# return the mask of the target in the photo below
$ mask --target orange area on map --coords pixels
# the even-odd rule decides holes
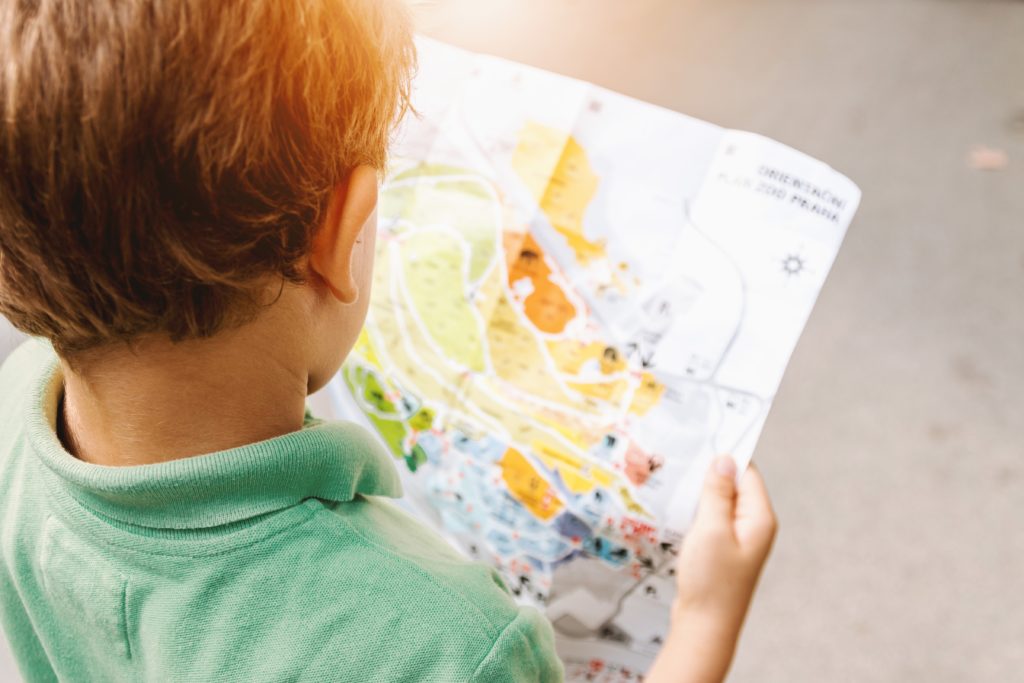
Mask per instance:
[[[518,247],[517,256],[511,262],[508,273],[509,286],[522,279],[528,279],[532,284],[532,291],[524,300],[524,310],[527,316],[539,331],[551,334],[561,333],[567,324],[576,314],[576,310],[561,287],[551,279],[552,270],[545,260],[543,251],[533,238],[528,234],[523,237]]]
[[[564,506],[553,487],[537,471],[521,453],[513,448],[508,448],[499,463],[502,468],[502,476],[511,495],[518,500],[537,518],[546,521],[555,516]]]
[[[531,121],[526,124],[520,133],[517,146],[513,154],[512,165],[530,190],[554,229],[564,236],[579,262],[584,265],[607,257],[604,240],[590,241],[584,234],[583,217],[587,207],[596,193],[599,179],[592,169],[585,149],[569,134],[561,130]]]

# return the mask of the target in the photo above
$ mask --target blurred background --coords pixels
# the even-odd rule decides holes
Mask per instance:
[[[864,199],[784,380],[755,457],[769,482],[782,528],[751,612],[730,681],[767,683],[1012,681],[1024,679],[1024,2],[1006,0],[437,0],[417,4],[420,31],[438,39],[583,79],[720,125],[759,132],[827,162],[861,186]],[[0,318],[0,358],[8,352],[16,337]],[[0,652],[0,682],[13,679],[13,664]]]

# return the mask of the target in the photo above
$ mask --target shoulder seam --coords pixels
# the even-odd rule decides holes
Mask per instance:
[[[522,615],[522,609],[517,607],[516,614],[510,622],[504,626],[490,644],[490,646],[477,663],[469,680],[471,682],[481,680],[478,678],[480,670],[495,651],[504,636],[518,621]]]
[[[440,590],[455,598],[464,605],[468,606],[483,625],[483,630],[491,644],[483,658],[491,651],[496,640],[504,631],[518,616],[518,607],[516,607],[516,615],[509,623],[502,627],[497,627],[478,606],[461,594],[440,582],[431,574],[412,561],[397,555],[368,537],[346,519],[324,507],[321,513],[330,515],[332,519],[342,523],[370,549],[383,556],[403,563]],[[334,534],[338,532],[332,525],[327,525]]]

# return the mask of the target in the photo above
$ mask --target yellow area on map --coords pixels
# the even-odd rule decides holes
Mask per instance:
[[[576,375],[580,373],[584,365],[595,360],[599,360],[599,368],[602,374],[609,375],[625,370],[627,366],[626,360],[619,351],[601,342],[584,342],[577,339],[559,339],[547,341],[547,348],[559,370],[565,374]]]
[[[618,496],[632,513],[645,514],[623,475],[590,456],[624,408],[641,416],[659,401],[665,389],[649,374],[629,374],[627,357],[584,325],[568,324],[591,314],[585,306],[572,303],[557,262],[546,257],[541,242],[504,210],[500,194],[472,170],[436,164],[419,164],[403,169],[382,192],[383,237],[379,242],[374,295],[366,330],[358,339],[353,353],[369,368],[388,368],[388,373],[350,372],[347,381],[363,402],[375,410],[369,416],[396,455],[405,455],[417,432],[451,423],[483,433],[501,433],[525,449],[507,448],[499,463],[507,490],[539,520],[548,521],[565,509],[564,490],[579,495],[600,488]],[[531,124],[521,141],[519,173],[531,150],[539,155],[533,169],[542,208],[582,261],[603,256],[603,246],[582,236],[582,214],[595,194],[596,181],[581,147],[566,134]],[[410,400],[397,415],[397,386]],[[556,488],[552,475],[565,485]]]
[[[467,369],[452,362],[446,351],[439,346],[425,326],[417,322],[412,301],[404,294],[401,257],[402,251],[394,238],[378,240],[376,262],[373,273],[374,285],[365,330],[372,345],[373,357],[390,376],[400,380],[405,389],[424,401],[431,401],[441,405],[450,405],[457,400]],[[488,422],[489,428],[499,428],[498,424]]]
[[[405,238],[401,244],[402,263],[408,294],[422,323],[430,335],[449,359],[473,371],[482,372],[485,366],[481,335],[477,318],[464,293],[464,269],[465,254],[460,240],[448,232],[436,230],[420,230]]]
[[[502,476],[511,495],[529,509],[534,516],[544,521],[551,519],[562,509],[563,503],[550,483],[544,479],[522,454],[514,448],[507,449],[499,463],[502,468]]]
[[[573,494],[585,493],[593,489],[597,484],[608,488],[615,480],[615,475],[601,468],[589,465],[580,458],[540,441],[536,441],[530,445],[536,455],[549,469],[557,470],[562,480]]]
[[[478,281],[490,266],[496,255],[497,244],[495,236],[500,229],[500,213],[494,196],[482,180],[464,174],[453,179],[443,176],[424,175],[407,178],[402,185],[388,185],[381,192],[381,215],[391,220],[401,219],[414,226],[445,226],[458,232],[469,248],[469,281]],[[451,172],[449,166],[440,168]],[[451,201],[456,196],[458,201]]]
[[[567,383],[570,388],[589,397],[612,403],[617,403],[623,396],[627,388],[626,380],[620,379],[606,382],[569,382]]]
[[[599,342],[585,342],[575,339],[559,339],[547,341],[547,348],[557,368],[566,375],[579,375],[583,370],[584,366],[593,363],[603,376],[614,375],[623,371],[628,367],[624,356],[614,348]],[[588,397],[608,402],[619,403],[628,387],[627,381],[623,376],[604,380],[592,379],[588,381],[567,381],[567,387]]]
[[[641,378],[640,383],[635,392],[629,410],[632,413],[641,416],[645,414],[658,403],[665,391],[665,386],[657,380],[653,374],[649,372],[644,372]]]
[[[365,326],[360,332],[356,342],[353,347],[353,352],[360,356],[369,364],[380,369],[382,365],[373,346],[368,330]]]
[[[603,436],[599,428],[595,428],[594,421],[587,419],[591,416],[585,413],[582,419],[577,415],[555,410],[549,409],[534,410],[531,417],[545,427],[556,432],[563,437],[565,441],[571,444],[581,451],[589,451]]]
[[[487,330],[487,338],[495,373],[505,381],[535,396],[563,404],[571,404],[572,400],[554,379],[536,334],[523,323],[509,299],[503,293],[492,309]]]
[[[592,169],[585,149],[567,132],[532,121],[522,128],[512,159],[512,166],[531,192],[554,229],[564,236],[582,266],[607,257],[604,241],[590,241],[584,234],[583,216],[597,189],[599,179]]]
[[[619,490],[620,497],[629,511],[642,515],[646,517],[651,517],[651,514],[641,505],[635,500],[629,490],[625,487],[621,487]]]

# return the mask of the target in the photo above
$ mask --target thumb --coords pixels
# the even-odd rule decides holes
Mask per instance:
[[[697,519],[703,522],[722,523],[731,524],[734,516],[736,492],[736,464],[729,455],[719,455],[713,462],[707,473],[697,512]]]

